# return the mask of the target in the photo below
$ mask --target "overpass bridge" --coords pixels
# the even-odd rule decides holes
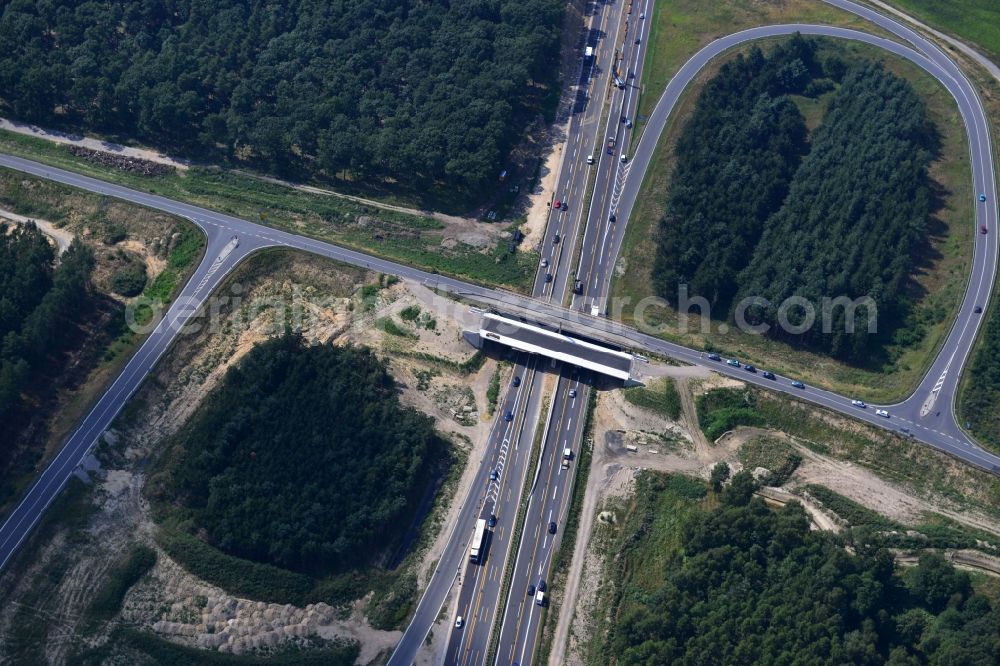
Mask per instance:
[[[633,356],[628,353],[608,348],[535,325],[486,311],[482,315],[479,332],[480,341],[489,340],[522,351],[543,356],[619,379],[626,383],[631,380]]]

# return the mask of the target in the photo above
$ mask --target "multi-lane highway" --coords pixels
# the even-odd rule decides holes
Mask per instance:
[[[534,312],[541,321],[563,325],[594,337],[711,368],[770,389],[780,391],[888,429],[908,428],[916,439],[978,466],[1000,472],[1000,458],[976,447],[955,423],[953,407],[958,379],[981,320],[971,312],[976,305],[985,306],[994,280],[997,254],[996,191],[987,119],[972,85],[945,54],[909,29],[873,11],[844,0],[826,1],[866,18],[911,44],[914,48],[856,31],[813,25],[772,26],[746,31],[713,42],[684,65],[662,95],[629,161],[614,165],[614,189],[588,216],[587,225],[595,230],[582,249],[579,274],[597,285],[590,293],[603,296],[621,245],[622,232],[657,140],[681,91],[711,58],[745,41],[795,32],[865,41],[905,57],[934,75],[955,97],[968,131],[975,191],[987,194],[987,202],[977,203],[976,219],[967,232],[975,253],[971,278],[958,318],[930,372],[910,400],[888,408],[890,419],[852,405],[851,398],[809,387],[794,388],[787,377],[770,380],[706,359],[703,354],[601,318],[594,318],[559,305],[569,278],[551,282],[543,301],[462,282],[229,216],[17,158],[0,155],[0,165],[192,219],[208,236],[206,255],[192,278],[132,360],[75,431],[0,528],[0,567],[7,563],[97,437],[111,421],[204,299],[242,259],[263,246],[286,246],[414,280],[496,307]],[[534,639],[526,637],[539,615],[519,606],[528,564],[544,572],[553,547],[552,540],[534,538],[533,526],[562,523],[566,482],[552,476],[559,464],[544,455],[528,512],[524,542],[517,555],[514,587],[503,619],[502,632],[514,644],[501,642],[497,658],[530,662]],[[408,665],[423,640],[467,554],[465,550],[475,519],[489,510],[472,491],[454,535],[412,623],[391,662]],[[489,494],[488,474],[510,450],[504,451],[503,408],[479,471]],[[560,376],[555,395],[563,415],[581,414],[587,388],[581,384],[575,401],[565,402],[573,377]],[[523,405],[513,423],[524,425],[535,391],[526,391],[521,399],[511,386],[503,405]],[[558,433],[549,427],[545,442],[547,456],[559,445]],[[516,457],[503,459],[510,468],[500,479],[516,477]],[[617,224],[607,223],[609,210],[617,210]],[[555,227],[551,223],[544,242],[551,244]],[[572,252],[563,249],[562,274]],[[991,233],[977,234],[978,225],[985,224]],[[555,498],[546,505],[545,497],[553,487]],[[569,175],[584,171],[583,167],[566,168]],[[508,529],[497,514],[499,531]],[[474,641],[482,656],[482,637]],[[482,616],[483,626],[496,621]],[[506,619],[513,612],[513,630]],[[536,496],[540,483],[546,492]],[[540,380],[533,372],[532,386]]]

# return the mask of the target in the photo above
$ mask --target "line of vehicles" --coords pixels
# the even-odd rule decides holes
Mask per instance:
[[[750,364],[741,363],[737,358],[730,358],[725,360],[726,364],[735,368],[742,368],[748,372],[756,374],[758,369]],[[886,409],[877,408],[875,411],[876,415],[886,418],[891,418],[889,413]],[[770,380],[777,380],[776,375],[769,371],[765,370],[761,372],[761,376]],[[804,390],[806,388],[805,384],[797,380],[791,380],[790,385],[795,388]],[[852,405],[863,409],[868,407],[864,401],[858,399],[853,399]],[[707,358],[713,361],[722,362],[722,358],[718,353],[708,353]]]

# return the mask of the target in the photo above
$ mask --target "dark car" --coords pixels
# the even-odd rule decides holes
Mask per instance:
[[[513,414],[512,412],[508,410],[504,416],[504,420],[508,422],[512,421],[513,419]]]
[[[988,229],[986,225],[985,224],[980,226],[980,233],[984,235],[988,233]]]
[[[540,592],[545,592],[547,588],[544,579],[540,580],[537,586],[537,590]]]
[[[491,514],[488,520],[488,525],[491,529],[495,527],[497,522],[497,517],[493,514]]]
[[[637,45],[640,44],[640,38],[636,38],[633,43]]]
[[[565,211],[568,210],[568,203],[564,200],[561,205],[561,210]]]
[[[550,283],[553,281],[553,277],[551,273],[546,273],[545,277],[545,281],[546,283]]]
[[[743,366],[745,370],[752,373],[756,373],[757,372],[756,368],[753,365],[747,364]]]
[[[532,584],[527,587],[527,596],[532,597],[535,595],[535,586]]]
[[[560,234],[556,233],[553,237],[553,242],[554,244],[558,244],[560,242],[561,238]]]
[[[762,376],[766,379],[773,380],[777,379],[773,372],[767,371],[763,371]]]
[[[981,313],[982,313],[982,307],[977,305],[974,309],[974,313],[978,314]]]
[[[512,382],[514,387],[519,387],[521,383],[521,379],[518,375],[513,378],[513,382]]]
[[[796,388],[803,389],[805,388],[805,386],[802,382],[798,381],[792,381],[790,385]]]
[[[609,221],[612,223],[615,223],[616,221],[616,214],[612,213],[609,217]]]
[[[715,353],[711,353],[706,357],[710,360],[716,361],[720,361],[721,359],[720,355]]]
[[[557,530],[557,526],[555,522],[550,522],[549,525],[548,530],[550,534],[555,534]]]
[[[495,469],[491,471],[490,476],[490,481],[494,481],[498,480],[499,476],[498,472]]]

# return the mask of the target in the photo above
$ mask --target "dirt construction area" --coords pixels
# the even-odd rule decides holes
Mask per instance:
[[[478,460],[490,428],[486,392],[494,372],[505,372],[493,359],[469,364],[477,352],[462,337],[462,326],[453,319],[454,305],[419,287],[311,257],[280,251],[259,256],[241,267],[219,292],[229,302],[219,308],[218,321],[180,338],[97,447],[83,493],[79,521],[42,528],[0,579],[0,595],[7,601],[0,610],[0,663],[62,663],[73,649],[101,644],[114,624],[135,627],[180,644],[239,654],[267,654],[289,645],[321,645],[324,639],[343,638],[357,640],[361,646],[359,664],[382,658],[393,647],[401,633],[371,629],[365,617],[371,594],[346,607],[333,608],[321,603],[298,607],[239,598],[190,574],[158,548],[150,508],[142,493],[148,470],[166,438],[176,431],[229,369],[258,342],[281,332],[289,312],[297,312],[304,337],[314,343],[368,345],[386,362],[401,391],[401,400],[434,417],[436,427],[460,450],[459,460]],[[157,564],[126,595],[121,613],[107,626],[80,636],[82,619],[113,565],[137,542],[158,549]],[[442,497],[431,514],[430,530],[412,567],[420,588],[426,583],[458,506],[450,497]],[[472,482],[471,474],[460,470],[446,492],[462,497]]]

